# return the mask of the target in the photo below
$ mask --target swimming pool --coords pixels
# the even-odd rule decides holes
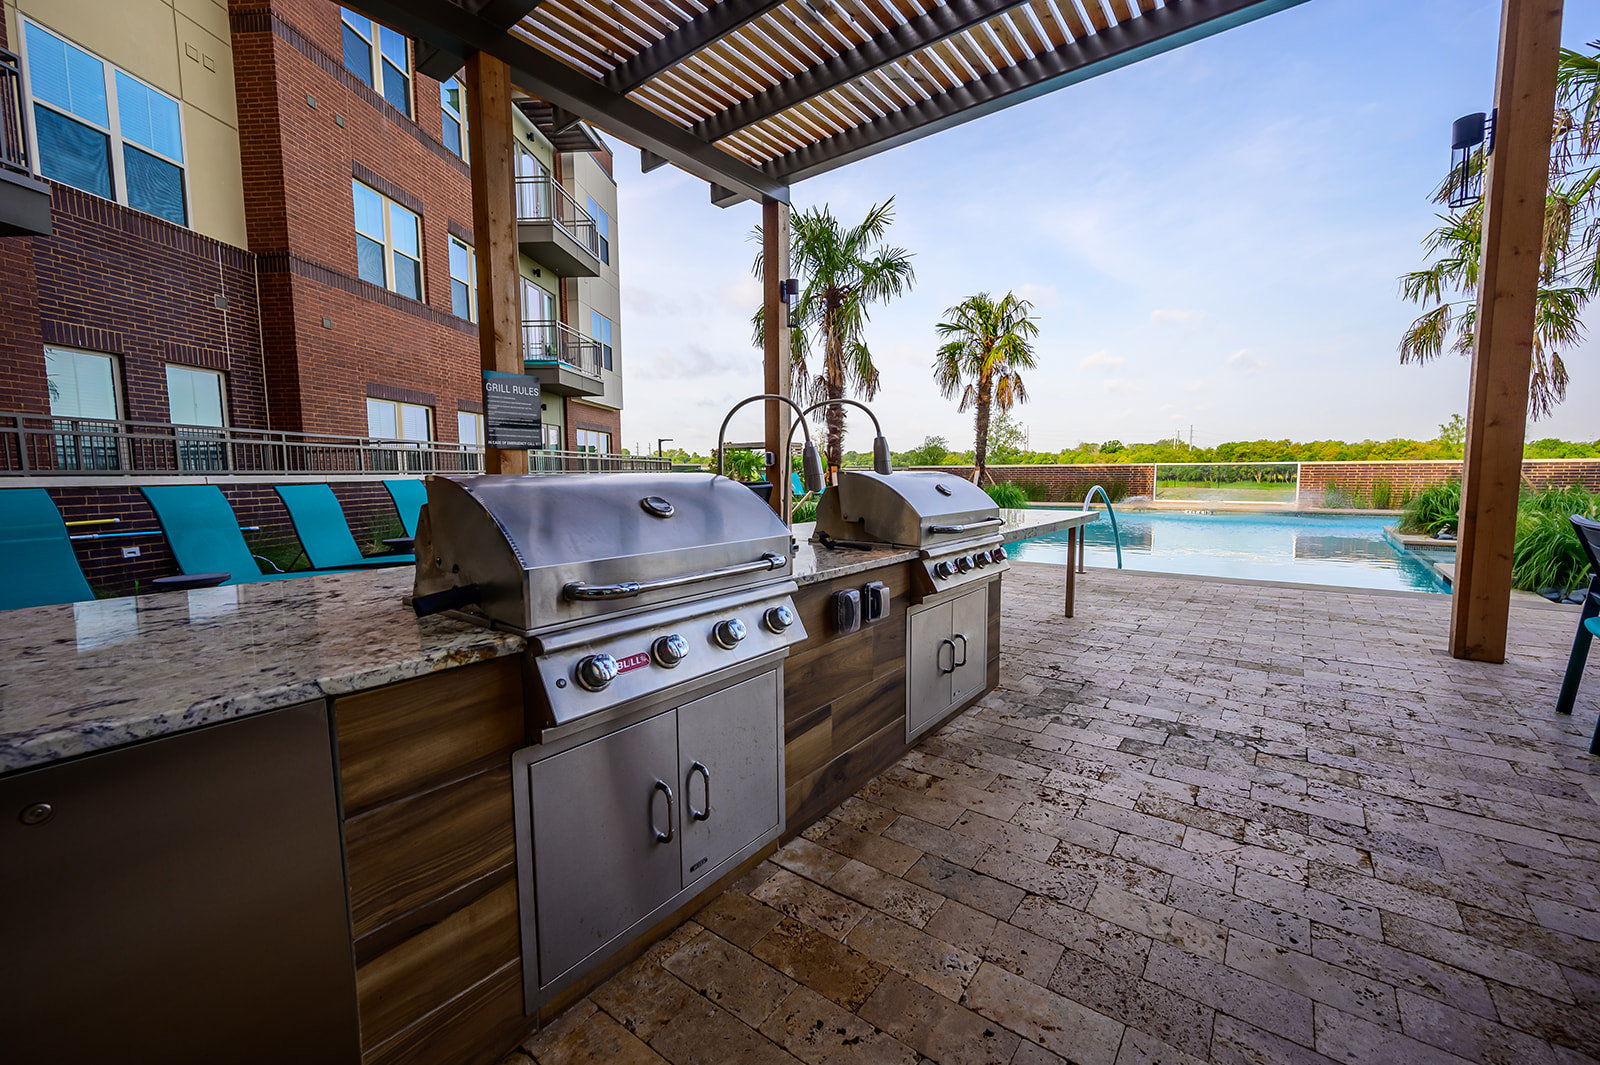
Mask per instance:
[[[1395,547],[1384,537],[1383,526],[1395,523],[1393,517],[1335,514],[1289,514],[1250,512],[1205,513],[1117,511],[1125,569],[1378,589],[1449,593],[1449,586],[1422,562]],[[1008,549],[1016,560],[1065,564],[1066,531],[1019,542]],[[1111,525],[1103,511],[1098,521],[1084,528],[1087,565],[1113,567],[1117,564]]]

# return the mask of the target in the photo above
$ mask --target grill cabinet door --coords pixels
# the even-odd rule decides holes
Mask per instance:
[[[678,891],[680,879],[678,822],[682,798],[675,766],[676,715],[670,712],[529,765],[540,985],[546,985],[603,947]],[[657,780],[672,787],[675,799],[671,812]],[[657,842],[656,829],[674,834],[670,843]]]
[[[679,785],[683,787],[680,816],[683,827],[682,882],[685,888],[717,867],[720,863],[778,824],[781,813],[778,767],[780,754],[779,706],[777,673],[773,670],[678,708]],[[694,817],[696,811],[707,814],[702,820]]]
[[[907,741],[914,739],[941,717],[951,705],[953,692],[950,666],[960,655],[952,650],[952,607],[948,601],[908,615],[907,664]]]
[[[952,640],[956,644],[958,665],[951,677],[953,684],[951,705],[959,705],[983,689],[987,674],[988,584],[984,584],[963,595],[952,604]]]

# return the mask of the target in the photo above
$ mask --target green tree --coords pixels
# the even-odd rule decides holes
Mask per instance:
[[[1452,415],[1449,421],[1440,425],[1437,443],[1449,453],[1449,457],[1461,457],[1464,453],[1464,444],[1466,433],[1465,421],[1463,416],[1458,413]]]
[[[925,438],[921,446],[896,456],[896,464],[912,466],[932,466],[942,464],[950,453],[947,440],[941,436],[930,436]]]
[[[938,349],[933,366],[936,383],[947,400],[961,393],[959,411],[975,408],[975,481],[981,484],[985,473],[992,405],[1002,414],[1028,398],[1020,371],[1036,366],[1032,342],[1038,331],[1037,321],[1030,316],[1031,304],[1009,292],[997,302],[985,292],[969,297],[946,311],[947,319],[936,325],[936,331],[946,342]]]
[[[1549,414],[1564,398],[1569,376],[1560,353],[1582,341],[1582,313],[1600,287],[1600,106],[1600,42],[1588,43],[1591,54],[1563,49],[1558,60],[1556,102],[1544,226],[1542,261],[1537,290],[1528,414],[1536,420]],[[1427,308],[1404,333],[1399,348],[1401,363],[1425,363],[1449,351],[1465,355],[1473,349],[1482,237],[1482,200],[1456,213],[1438,216],[1441,223],[1423,243],[1433,259],[1429,266],[1401,277],[1403,297]],[[1481,148],[1461,167],[1453,170],[1433,195],[1435,202],[1446,203],[1455,187],[1481,176],[1487,163]]]
[[[847,393],[871,399],[879,389],[879,374],[863,334],[871,305],[902,295],[916,280],[907,249],[886,245],[885,235],[893,219],[893,197],[869,210],[861,223],[845,230],[826,205],[791,214],[791,272],[802,284],[791,327],[792,359],[791,391],[804,404],[845,398]],[[831,471],[840,467],[846,414],[843,405],[833,404],[824,410],[827,463]],[[761,343],[763,324],[759,310],[755,319],[757,345]],[[758,253],[754,267],[756,277],[763,276],[762,256]],[[820,351],[822,366],[814,371],[814,356]]]

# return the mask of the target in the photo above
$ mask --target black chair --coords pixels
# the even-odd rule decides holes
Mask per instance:
[[[1571,714],[1592,638],[1600,633],[1600,523],[1573,514],[1570,519],[1590,563],[1590,585],[1581,610],[1580,619],[1556,708],[1558,713]],[[1600,755],[1600,723],[1597,723],[1596,731],[1591,744],[1590,753]]]

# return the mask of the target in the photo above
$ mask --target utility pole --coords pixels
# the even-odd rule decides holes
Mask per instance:
[[[657,458],[664,457],[664,444],[667,442],[672,442],[674,438],[658,438],[658,447]]]

